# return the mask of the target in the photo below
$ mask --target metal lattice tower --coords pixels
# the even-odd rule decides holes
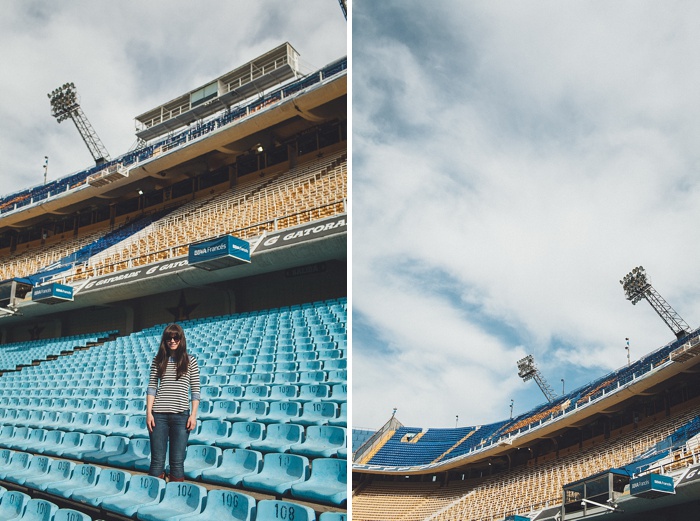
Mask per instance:
[[[109,160],[109,155],[107,151],[79,105],[77,93],[75,89],[75,85],[72,83],[67,83],[51,92],[48,96],[50,100],[52,111],[52,116],[56,118],[59,123],[67,119],[71,119],[75,125],[94,159],[97,165]]]
[[[518,371],[518,376],[522,378],[525,383],[533,378],[549,402],[551,402],[556,398],[556,394],[548,384],[535,365],[534,358],[531,354],[517,362]]]
[[[656,312],[679,339],[687,335],[691,328],[651,285],[647,278],[644,268],[641,266],[635,268],[623,278],[620,282],[625,292],[626,299],[630,301],[634,305],[642,299],[646,299]]]

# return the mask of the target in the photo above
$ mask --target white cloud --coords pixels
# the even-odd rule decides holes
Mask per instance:
[[[302,64],[320,67],[346,54],[346,24],[338,4],[328,0],[305,0],[295,3],[293,7],[270,0],[252,2],[208,0],[194,4],[185,0],[115,3],[78,0],[56,3],[11,0],[3,3],[3,15],[0,21],[0,101],[0,178],[4,195],[40,183],[43,178],[44,155],[49,155],[49,179],[54,179],[91,166],[92,158],[71,122],[58,123],[51,117],[47,93],[68,81],[74,82],[80,95],[82,109],[113,158],[124,153],[135,143],[134,117],[240,65],[288,40],[301,53]]]
[[[353,301],[355,309],[370,318],[381,339],[396,345],[391,367],[403,378],[377,384],[362,346],[355,345],[354,400],[354,423],[378,428],[382,421],[367,411],[392,409],[419,411],[408,424],[445,425],[446,410],[434,404],[441,399],[459,400],[467,424],[506,418],[508,398],[532,406],[544,399],[532,383],[517,382],[514,360],[531,351],[555,390],[564,377],[569,390],[626,363],[624,337],[631,337],[635,357],[671,341],[673,335],[644,301],[635,307],[626,302],[618,280],[635,265],[645,265],[657,290],[693,325],[698,326],[698,271],[693,260],[700,252],[694,235],[700,212],[697,206],[700,125],[696,97],[698,74],[689,64],[700,43],[685,21],[698,15],[694,6],[679,3],[674,10],[648,3],[603,4],[538,2],[516,6],[483,2],[469,4],[444,2],[431,6],[432,27],[445,37],[442,47],[409,25],[406,12],[422,19],[421,4],[403,5],[400,20],[387,24],[388,10],[369,9],[369,2],[356,2],[354,41]],[[425,385],[425,375],[407,354],[421,352],[415,325],[418,318],[425,329],[464,340],[467,352],[456,355],[446,342],[432,347],[434,386]],[[462,300],[441,299],[430,289],[430,279],[416,279],[415,271],[398,269],[398,258],[422,266],[423,270],[446,274]],[[478,395],[458,395],[450,376],[461,371],[464,381],[481,381]],[[430,294],[430,298],[408,300],[406,290]],[[380,39],[363,39],[362,35],[382,32]],[[491,356],[491,364],[478,363],[486,352]]]

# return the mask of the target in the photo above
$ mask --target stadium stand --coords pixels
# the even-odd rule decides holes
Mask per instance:
[[[195,519],[317,519],[326,514],[345,514],[347,497],[339,489],[338,466],[347,459],[347,241],[346,58],[305,77],[293,78],[164,136],[160,135],[112,161],[0,199],[0,299],[0,518],[92,520],[161,519],[166,508]],[[197,358],[201,371],[202,396],[198,425],[188,441],[185,484],[148,477],[150,446],[145,420],[145,393],[152,361],[164,327],[175,320],[186,330],[188,351]],[[251,262],[201,268],[188,264],[192,245],[230,235],[249,241]],[[73,289],[73,299],[43,303],[32,300],[32,290],[55,283]],[[290,488],[307,482],[335,493],[316,496],[302,486],[296,494]]]
[[[583,387],[518,417],[490,425],[449,429],[412,428],[403,426],[394,417],[379,431],[352,431],[359,443],[353,447],[353,519],[406,519],[457,519],[490,520],[519,515],[529,519],[577,519],[577,512],[563,514],[561,505],[563,487],[615,470],[628,479],[653,473],[671,475],[678,483],[689,466],[698,464],[696,437],[700,431],[700,387],[692,376],[692,368],[698,361],[694,355],[678,362],[678,353],[687,353],[697,344],[698,330],[643,357],[639,361],[600,378]],[[615,497],[622,501],[632,501],[627,508],[634,511],[637,500],[627,486],[624,493]],[[635,520],[646,514],[637,512]],[[700,497],[692,494],[687,501]]]

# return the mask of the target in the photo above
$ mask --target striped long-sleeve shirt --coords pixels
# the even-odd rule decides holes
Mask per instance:
[[[156,397],[151,411],[159,413],[179,413],[190,410],[190,394],[192,400],[200,400],[200,374],[197,361],[193,356],[189,356],[188,371],[177,381],[176,376],[176,367],[174,357],[169,359],[163,378],[158,378],[158,368],[154,358],[151,367],[147,394]]]

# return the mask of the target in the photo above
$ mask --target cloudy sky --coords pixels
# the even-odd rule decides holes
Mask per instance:
[[[204,0],[197,2],[182,0],[162,0],[109,2],[105,0],[74,0],[58,2],[43,0],[4,0],[0,20],[0,157],[0,193],[6,194],[43,182],[44,156],[49,156],[49,181],[89,167],[93,160],[72,122],[57,123],[51,116],[47,93],[66,82],[74,82],[81,99],[81,107],[112,157],[116,157],[128,151],[135,142],[134,117],[195,88],[287,41],[300,53],[303,72],[311,72],[347,54],[345,19],[336,0],[299,0],[293,4],[272,0]]]
[[[695,65],[700,52],[700,5],[692,2],[603,1],[449,2],[355,0],[353,4],[353,425],[379,428],[397,407],[397,417],[406,425],[448,427],[477,425],[507,418],[512,398],[516,415],[545,401],[536,384],[517,378],[516,361],[530,352],[554,391],[571,390],[626,364],[625,338],[629,336],[633,360],[675,338],[645,300],[633,307],[626,299],[618,281],[635,266],[643,264],[656,288],[692,327],[700,326],[700,251],[697,226],[700,219],[700,69]]]

